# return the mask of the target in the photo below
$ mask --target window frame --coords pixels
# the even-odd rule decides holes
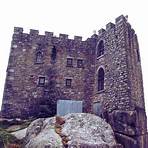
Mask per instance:
[[[84,60],[82,59],[77,59],[77,67],[80,68],[84,68]],[[80,63],[80,61],[81,61],[81,62]]]
[[[40,51],[39,50],[36,54],[36,56],[35,63],[38,64],[42,64],[43,62],[43,53]],[[40,60],[39,61],[39,59],[40,59]]]
[[[65,80],[65,84],[66,88],[72,88],[72,79],[68,78]]]
[[[103,67],[99,68],[97,75],[97,91],[100,92],[104,91],[104,79],[105,73],[103,68],[101,68]]]
[[[67,58],[66,67],[73,67],[73,58]]]
[[[39,76],[38,79],[38,86],[44,86],[45,85],[45,81],[47,79],[43,76]]]
[[[97,46],[97,58],[98,58],[104,55],[104,41],[102,40],[100,40],[98,45]]]
[[[51,62],[55,62],[57,57],[57,48],[54,46],[53,45],[51,52]]]

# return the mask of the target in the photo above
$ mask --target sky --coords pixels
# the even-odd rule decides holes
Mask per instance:
[[[69,34],[69,38],[73,38],[74,35],[83,36],[83,40],[84,40],[92,35],[95,30],[97,32],[100,28],[105,28],[105,25],[110,22],[115,22],[115,18],[121,15],[128,15],[128,20],[137,33],[139,42],[141,58],[141,62],[143,74],[143,78],[145,98],[145,103],[147,114],[148,116],[148,70],[147,66],[148,60],[147,56],[148,54],[148,34],[147,30],[148,24],[148,7],[147,0],[0,0],[0,52],[1,50],[0,57],[0,105],[2,101],[6,72],[11,43],[13,31],[14,26],[24,28],[24,32],[28,33],[30,29],[36,29],[40,31],[40,34],[44,34],[44,30],[45,31],[55,32],[53,33],[58,36],[59,33]]]

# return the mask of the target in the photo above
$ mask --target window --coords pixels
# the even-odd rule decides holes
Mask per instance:
[[[45,77],[39,77],[38,84],[40,86],[44,86],[45,82]]]
[[[56,59],[57,54],[57,50],[55,46],[53,46],[51,56],[51,61],[55,61]]]
[[[67,88],[71,88],[72,84],[72,79],[66,79],[66,86]]]
[[[103,68],[100,68],[98,71],[98,91],[104,90],[104,72]]]
[[[103,40],[101,40],[98,45],[97,50],[97,57],[99,57],[104,54],[104,44]]]
[[[38,51],[40,52],[37,52],[36,57],[36,63],[43,63],[43,56],[42,52]]]
[[[137,61],[140,62],[140,56],[138,48],[136,51],[137,53]]]
[[[67,58],[67,67],[73,67],[73,59],[71,58]]]
[[[78,59],[77,62],[77,67],[79,68],[83,68],[84,64],[83,66],[83,60],[82,59]]]

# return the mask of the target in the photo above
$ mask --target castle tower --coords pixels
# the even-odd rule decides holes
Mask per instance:
[[[103,106],[103,115],[106,119],[112,126],[115,132],[116,137],[120,143],[121,143],[127,148],[138,147],[136,148],[146,147],[147,133],[147,122],[144,103],[144,99],[143,88],[141,67],[139,49],[137,37],[134,30],[128,22],[126,17],[121,16],[116,19],[115,24],[109,22],[106,26],[106,30],[103,29],[99,30],[98,38],[96,47],[95,70],[95,81],[94,96],[93,105],[96,112],[97,113],[96,107]]]
[[[103,29],[99,30],[98,40],[96,48],[95,73],[95,87],[94,92],[96,97],[96,101],[104,102],[104,108],[110,112],[113,110],[134,110],[136,106],[142,109],[145,109],[144,102],[143,88],[142,79],[141,65],[140,60],[139,48],[136,34],[129,24],[124,16],[121,16],[116,19],[116,24],[110,23],[106,24],[106,30]],[[99,72],[102,68],[103,74],[104,72],[103,88],[99,88]]]

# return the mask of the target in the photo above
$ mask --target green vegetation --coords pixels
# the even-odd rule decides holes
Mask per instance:
[[[21,148],[23,144],[23,139],[21,140],[17,139],[14,135],[11,134],[11,132],[14,132],[28,127],[29,125],[34,119],[26,120],[14,120],[16,119],[10,120],[4,119],[0,121],[0,148],[5,148],[9,147],[16,148]]]
[[[0,141],[3,141],[4,143],[13,142],[17,140],[17,138],[9,133],[5,130],[4,129],[0,129]]]

